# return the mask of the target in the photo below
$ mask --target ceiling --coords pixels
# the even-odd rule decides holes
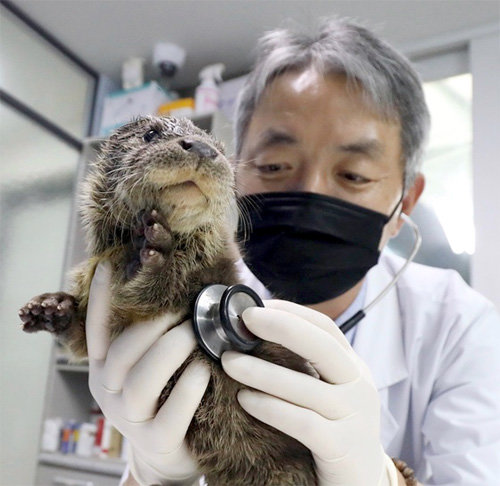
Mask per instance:
[[[373,29],[398,48],[406,50],[429,39],[494,25],[500,23],[500,2],[496,0],[373,0],[369,1],[321,0],[197,0],[14,0],[12,3],[55,37],[95,70],[119,82],[122,62],[132,56],[144,57],[150,66],[153,47],[157,42],[173,42],[183,47],[187,52],[186,64],[172,83],[172,87],[190,87],[197,84],[199,70],[205,65],[222,61],[226,66],[225,79],[247,72],[253,58],[252,51],[257,39],[263,32],[279,26],[298,24],[310,31],[316,25],[318,18],[334,15],[348,16],[359,20]],[[148,76],[155,75],[150,67],[146,72]]]

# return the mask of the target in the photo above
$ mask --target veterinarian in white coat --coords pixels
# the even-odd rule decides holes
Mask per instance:
[[[413,467],[422,485],[497,485],[500,477],[500,320],[491,303],[469,288],[454,272],[410,264],[396,285],[345,337],[337,327],[376,298],[393,279],[405,261],[384,253],[378,261],[378,252],[404,223],[400,213],[410,214],[425,185],[417,168],[426,130],[427,112],[420,88],[413,71],[400,56],[365,30],[338,20],[327,25],[321,35],[312,40],[281,31],[265,37],[255,70],[240,101],[237,124],[238,188],[242,195],[261,194],[262,222],[255,219],[251,235],[269,235],[245,242],[245,261],[266,288],[307,306],[281,300],[266,301],[266,308],[247,308],[242,317],[251,331],[262,338],[280,343],[309,360],[320,376],[318,380],[239,353],[226,352],[221,359],[226,373],[252,388],[239,393],[240,404],[249,413],[304,443],[313,453],[320,485],[373,486],[416,484],[408,469],[388,457],[399,457]],[[155,415],[156,400],[164,384],[155,372],[162,367],[172,374],[197,345],[189,322],[173,328],[177,315],[128,329],[111,344],[104,325],[109,305],[109,271],[100,266],[93,281],[87,321],[91,390],[107,417],[124,433],[132,447],[130,484],[193,484],[198,478],[196,467],[184,444],[184,435],[208,383],[208,372],[199,362],[189,365],[161,410]],[[292,234],[277,234],[273,211],[295,222],[296,229],[303,232],[299,242]],[[248,269],[241,268],[246,283],[263,291]],[[336,276],[331,285],[325,285],[318,256],[323,267]],[[301,259],[293,261],[293,251],[301,244]],[[322,236],[316,240],[305,236],[310,229]],[[331,219],[341,221],[336,229]]]
[[[368,366],[380,396],[381,414],[381,442],[388,455],[402,458],[416,468],[416,476],[423,479],[433,477],[424,484],[468,485],[477,484],[492,485],[497,484],[497,475],[500,464],[500,427],[499,423],[500,387],[496,372],[500,365],[497,351],[500,325],[498,315],[491,303],[467,286],[457,273],[411,263],[393,290],[386,295],[347,336],[357,354]],[[394,277],[405,261],[389,252],[383,254],[378,265],[369,272],[366,282],[364,301],[371,302]],[[260,291],[263,298],[269,297],[248,270],[243,270],[247,283]],[[363,305],[359,302],[336,322],[341,324],[355,313]]]

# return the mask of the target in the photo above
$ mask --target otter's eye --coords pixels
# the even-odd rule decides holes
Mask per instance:
[[[159,137],[160,134],[158,130],[154,129],[150,129],[152,130],[148,130],[143,137],[143,140],[148,143]]]

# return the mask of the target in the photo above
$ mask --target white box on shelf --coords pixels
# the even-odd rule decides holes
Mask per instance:
[[[130,121],[135,117],[143,115],[156,115],[158,107],[172,99],[169,95],[156,81],[151,81],[139,87],[127,90],[123,90],[111,93],[105,98],[104,103],[100,128],[100,136],[108,136],[113,130]]]

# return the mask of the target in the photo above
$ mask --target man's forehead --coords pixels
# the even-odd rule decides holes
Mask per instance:
[[[349,104],[358,109],[363,109],[387,122],[399,124],[399,117],[397,113],[388,113],[387,107],[379,105],[375,102],[364,88],[361,82],[352,77],[348,77],[345,73],[336,71],[324,72],[313,66],[300,69],[288,70],[272,78],[263,90],[257,101],[255,110],[270,108],[274,105],[278,105],[282,102],[289,103],[295,99],[299,104],[301,97],[305,100],[317,97],[324,99],[325,103],[333,103],[337,100],[345,105]]]

